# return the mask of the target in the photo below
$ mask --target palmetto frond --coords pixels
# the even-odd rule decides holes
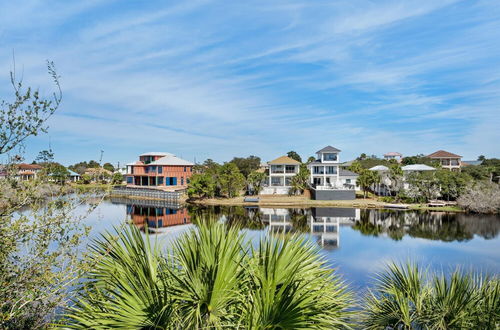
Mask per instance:
[[[333,270],[328,269],[318,253],[317,248],[296,235],[285,237],[279,237],[269,236],[261,240],[258,248],[252,250],[252,259],[250,263],[250,274],[251,280],[250,299],[248,303],[248,315],[250,328],[261,329],[304,329],[341,328],[347,326],[350,314],[346,311],[351,305],[351,296],[342,281],[333,275]]]

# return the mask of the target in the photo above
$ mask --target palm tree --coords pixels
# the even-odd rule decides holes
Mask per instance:
[[[190,231],[175,242],[169,254],[163,255],[156,244],[151,243],[148,236],[143,237],[133,225],[115,236],[107,234],[94,244],[90,259],[92,271],[87,274],[75,300],[75,305],[68,309],[65,327],[75,328],[180,329],[207,328],[297,329],[342,328],[349,326],[351,295],[344,284],[326,264],[316,247],[298,236],[263,237],[256,248],[250,246],[242,233],[235,227],[228,227],[221,223],[200,224],[198,229]]]
[[[497,328],[500,321],[500,282],[498,278],[485,278],[481,276],[464,273],[458,270],[448,276],[442,274],[434,275],[426,271],[422,272],[416,264],[407,263],[404,265],[390,264],[388,270],[378,276],[374,290],[370,291],[366,297],[361,320],[362,328],[367,329],[491,329]]]

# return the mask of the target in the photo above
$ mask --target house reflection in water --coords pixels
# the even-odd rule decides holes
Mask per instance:
[[[136,201],[134,200],[118,201],[114,198],[113,202],[122,204],[126,204],[127,221],[131,222],[143,231],[147,228],[150,233],[161,233],[164,228],[191,223],[187,209],[178,204],[165,201],[145,200]]]
[[[340,227],[343,225],[352,225],[360,219],[360,210],[347,208],[313,208],[309,210],[299,209],[279,209],[261,208],[262,218],[263,222],[267,224],[268,230],[273,233],[284,233],[297,232],[310,233],[316,240],[318,244],[324,248],[338,248],[340,245]]]

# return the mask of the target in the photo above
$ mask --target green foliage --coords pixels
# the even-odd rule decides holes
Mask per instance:
[[[244,158],[234,157],[231,161],[231,163],[234,163],[238,168],[242,175],[243,174],[245,178],[248,178],[249,174],[256,170],[260,167],[261,160],[259,157],[251,155],[250,157]]]
[[[47,132],[46,120],[53,115],[59,106],[62,99],[62,94],[59,83],[59,78],[56,73],[54,63],[47,61],[47,65],[48,71],[55,85],[57,92],[53,94],[51,98],[45,98],[41,96],[38,90],[34,90],[30,87],[24,88],[22,80],[17,80],[15,74],[15,68],[10,74],[10,78],[14,93],[14,100],[10,102],[4,100],[0,100],[0,154],[4,154],[12,150],[29,137],[38,135],[41,132]]]
[[[114,166],[110,163],[108,162],[104,164],[103,167],[105,169],[111,172],[114,172],[115,170]]]
[[[122,174],[118,172],[115,173],[114,172],[111,178],[111,183],[114,184],[121,184],[124,180],[124,178]]]
[[[368,197],[367,196],[368,191],[370,190],[372,186],[380,182],[380,177],[378,173],[377,172],[364,169],[359,175],[356,182],[357,185],[360,186],[364,193],[364,198]]]
[[[299,172],[291,179],[289,193],[290,195],[297,194],[302,194],[308,187],[309,180],[310,176],[310,172],[308,169],[306,164],[301,164],[299,168]]]
[[[297,152],[293,151],[289,151],[287,154],[287,156],[297,161],[302,163],[302,161],[301,157]]]
[[[355,173],[360,174],[366,169],[361,165],[362,164],[358,161],[354,161],[347,169]]]
[[[53,162],[54,158],[54,154],[52,150],[50,149],[48,150],[44,150],[40,151],[35,160],[36,163],[40,164],[49,163]]]
[[[420,202],[424,203],[432,199],[436,199],[440,194],[440,189],[439,182],[434,171],[424,171],[420,172],[413,172],[407,175],[406,179],[409,185],[409,188],[406,195],[416,202]]]
[[[420,155],[411,156],[407,156],[402,159],[402,165],[403,165],[424,164],[432,167],[439,168],[442,166],[438,160],[434,160],[424,156],[423,154],[418,154]]]
[[[317,159],[313,156],[310,156],[309,158],[308,156],[307,163],[308,164],[313,162]]]
[[[467,174],[461,172],[457,172],[446,170],[437,170],[435,174],[437,182],[440,188],[440,194],[443,199],[450,200],[455,200],[464,192],[466,188],[471,182],[471,177]]]
[[[220,185],[221,189],[221,193],[225,195],[229,198],[233,197],[238,196],[239,192],[244,188],[245,182],[245,178],[240,172],[237,166],[233,163],[226,163],[220,167],[218,173],[218,178]]]
[[[247,190],[249,194],[255,194],[255,195],[259,194],[263,187],[264,180],[266,179],[266,174],[263,172],[255,171],[251,173],[250,173],[247,180],[248,189]]]
[[[64,184],[67,180],[70,174],[70,172],[62,165],[58,164],[54,164],[50,166],[50,170],[49,175],[55,183]]]
[[[457,270],[449,278],[443,274],[433,275],[426,271],[422,272],[416,264],[408,263],[404,265],[390,264],[386,272],[379,275],[375,284],[375,288],[368,293],[363,307],[362,326],[365,329],[493,329],[497,327],[500,320],[500,282],[498,278],[490,278],[464,273]]]
[[[187,191],[189,198],[195,198],[193,197],[204,198],[213,198],[215,195],[216,187],[216,183],[212,175],[208,174],[193,174],[190,180]]]
[[[242,233],[235,227],[228,228],[224,224],[201,222],[197,230],[193,230],[176,241],[171,254],[163,256],[155,244],[151,249],[148,237],[144,239],[134,226],[115,237],[108,234],[95,245],[90,263],[97,264],[93,271],[88,273],[74,307],[68,309],[67,327],[76,328],[146,328],[169,329],[230,328],[275,329],[345,328],[349,323],[351,295],[342,282],[325,263],[315,246],[297,236],[285,237],[264,237],[256,249],[248,245]]]
[[[88,162],[85,161],[77,163],[73,165],[68,166],[68,170],[69,169],[81,175],[83,175],[88,168],[98,168],[100,167],[99,163],[93,160],[91,160]]]
[[[92,176],[91,176],[88,174],[83,174],[82,176],[81,174],[81,179],[82,183],[86,184],[90,184],[92,180]]]

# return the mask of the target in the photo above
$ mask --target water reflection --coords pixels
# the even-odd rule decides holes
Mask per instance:
[[[191,222],[191,217],[187,209],[178,204],[165,201],[145,200],[136,200],[117,198],[112,198],[112,203],[119,204],[126,204],[126,220],[131,223],[132,223],[143,231],[147,229],[149,233],[157,234],[164,232],[164,228],[192,223]]]
[[[394,240],[400,240],[406,235],[411,237],[424,238],[430,240],[438,240],[446,242],[459,241],[467,241],[472,239],[477,235],[486,239],[491,239],[496,237],[500,229],[500,222],[497,216],[489,215],[471,215],[459,213],[435,212],[422,212],[400,211],[378,210],[361,210],[360,215],[360,219],[355,222],[353,229],[357,230],[363,234],[373,236],[386,235]]]
[[[380,237],[386,237],[396,241],[402,240],[405,236],[447,242],[457,241],[461,242],[471,240],[476,235],[485,239],[492,239],[498,236],[500,228],[500,220],[497,216],[479,215],[471,215],[458,213],[406,211],[341,208],[312,208],[308,209],[292,208],[267,208],[232,206],[183,206],[162,201],[152,201],[112,198],[112,204],[126,204],[127,220],[139,227],[144,231],[146,227],[152,233],[163,233],[165,228],[204,221],[224,221],[230,225],[237,225],[248,230],[265,230],[270,233],[287,233],[298,232],[311,235],[320,246],[326,249],[332,249],[340,247],[342,227],[348,226],[365,236]]]

